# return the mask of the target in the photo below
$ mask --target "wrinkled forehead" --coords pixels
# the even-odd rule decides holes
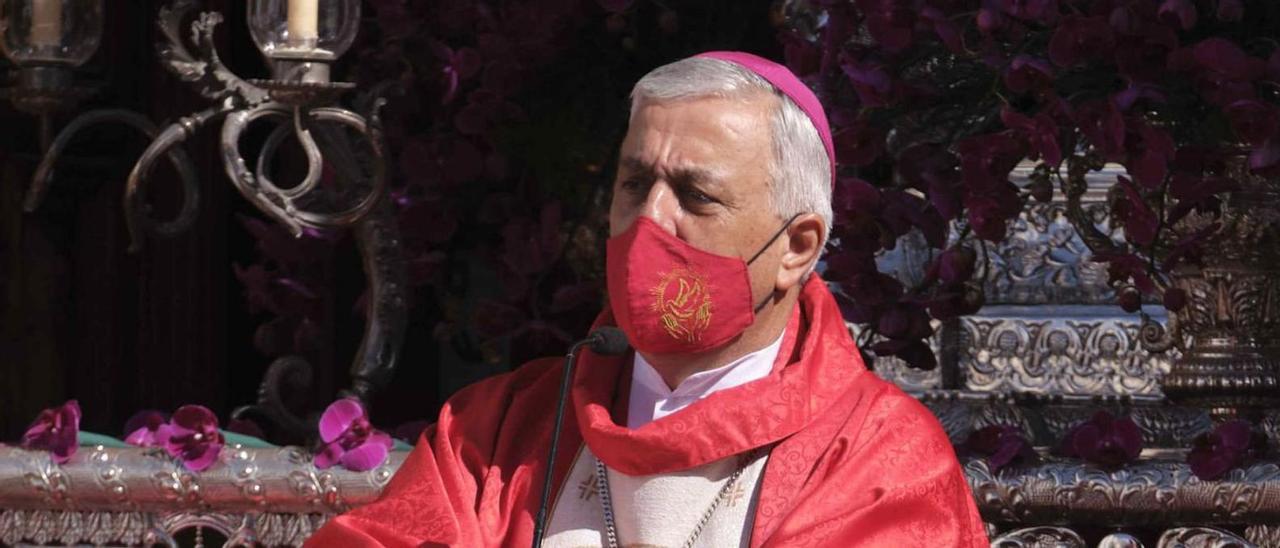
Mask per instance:
[[[620,167],[629,170],[667,170],[680,169],[709,176],[723,176],[740,168],[754,168],[762,166],[772,158],[772,140],[771,121],[778,99],[765,92],[746,97],[728,97],[710,96],[651,101],[635,111],[619,156]]]

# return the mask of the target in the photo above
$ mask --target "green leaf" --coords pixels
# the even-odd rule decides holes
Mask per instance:
[[[245,435],[224,430],[220,430],[227,445],[238,444],[247,448],[274,448],[278,446],[256,437]]]
[[[119,439],[101,434],[84,431],[79,431],[77,436],[79,446],[92,446],[101,445],[105,447],[118,448],[132,447]]]

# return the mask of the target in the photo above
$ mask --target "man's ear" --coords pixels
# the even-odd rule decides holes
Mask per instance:
[[[800,214],[787,228],[784,238],[786,245],[780,260],[777,280],[775,289],[780,292],[785,292],[803,283],[822,254],[823,241],[826,234],[826,224],[819,214],[811,213]]]

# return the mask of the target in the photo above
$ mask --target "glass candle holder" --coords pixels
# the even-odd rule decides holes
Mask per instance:
[[[341,56],[351,45],[357,33],[361,13],[359,0],[249,0],[247,16],[251,35],[258,48],[268,61],[332,61]]]
[[[103,24],[103,4],[101,0],[0,0],[0,48],[9,59],[19,66],[52,65],[74,67],[83,64],[97,49],[101,40]]]

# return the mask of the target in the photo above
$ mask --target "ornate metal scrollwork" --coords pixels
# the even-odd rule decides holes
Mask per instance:
[[[1156,548],[1257,548],[1254,544],[1231,533],[1220,529],[1208,527],[1184,527],[1167,530],[1161,537]],[[1272,546],[1268,544],[1262,546]]]
[[[195,513],[177,512],[164,513],[116,512],[105,510],[1,510],[0,515],[0,543],[6,546],[22,546],[25,541],[38,544],[112,546],[159,545],[176,548],[180,545],[177,540],[179,533],[194,528],[209,529],[226,538],[223,547],[270,546],[300,546],[329,519],[330,515],[318,514],[256,513],[228,513],[215,511]]]
[[[992,548],[1086,548],[1087,545],[1079,534],[1072,530],[1064,527],[1043,526],[1018,529],[990,539]]]
[[[1098,548],[1143,548],[1142,542],[1132,535],[1124,532],[1118,532],[1106,535],[1098,544]]]
[[[141,245],[140,231],[144,226],[168,234],[184,228],[195,202],[189,199],[178,219],[167,224],[146,223],[142,187],[155,162],[163,155],[179,158],[181,144],[204,126],[222,120],[220,144],[224,166],[233,185],[253,205],[299,237],[305,228],[354,227],[373,299],[363,339],[352,366],[352,387],[343,393],[365,399],[389,380],[397,360],[406,321],[405,275],[392,206],[385,198],[385,150],[377,111],[384,101],[371,99],[365,116],[330,104],[353,85],[325,81],[245,80],[223,65],[214,42],[214,33],[223,16],[213,11],[191,15],[199,6],[198,0],[177,0],[161,9],[156,20],[164,40],[157,46],[160,63],[216,105],[180,119],[160,131],[135,165],[126,185],[125,214],[135,250]],[[256,404],[235,410],[234,417],[257,412],[296,438],[306,438],[313,430],[313,422],[285,407],[282,390],[310,388],[310,365],[298,356],[278,358],[267,370]],[[281,143],[291,134],[301,146],[308,167],[300,184],[285,186],[272,179],[271,166]],[[252,171],[240,151],[240,138],[250,124],[265,119],[283,120],[269,135]],[[328,165],[338,174],[333,184],[322,184],[322,167]],[[182,27],[190,19],[190,46],[183,40]],[[363,153],[354,152],[360,143]]]
[[[959,323],[960,337],[957,353],[965,387],[971,390],[1046,394],[1159,395],[1159,381],[1170,365],[1166,356],[1146,354],[1139,345],[1139,325],[1102,314],[1092,307],[1053,307],[1048,313],[1030,314],[1025,310],[1011,307],[988,307],[978,316],[962,318]]]
[[[1256,419],[1260,410],[1280,405],[1280,349],[1275,342],[1280,335],[1280,316],[1273,305],[1280,290],[1280,192],[1277,181],[1250,173],[1242,156],[1229,160],[1227,175],[1238,182],[1240,187],[1226,198],[1220,212],[1191,212],[1161,233],[1162,249],[1172,249],[1181,240],[1194,237],[1206,240],[1202,265],[1182,264],[1171,273],[1171,285],[1187,293],[1187,304],[1164,330],[1145,317],[1141,340],[1150,352],[1168,350],[1187,337],[1191,342],[1161,381],[1164,394],[1177,401],[1204,407],[1220,418],[1246,415]],[[1068,201],[1067,215],[1083,240],[1095,253],[1128,253],[1128,249],[1098,229],[1083,208],[1081,198],[1087,189],[1085,174],[1102,167],[1091,160],[1072,159],[1062,185]],[[1155,283],[1165,290],[1166,281],[1155,276]]]
[[[161,136],[160,132],[150,120],[135,112],[119,109],[104,109],[90,111],[80,115],[61,130],[56,138],[52,140],[34,174],[24,201],[24,210],[29,213],[38,209],[41,204],[54,176],[54,169],[64,150],[78,133],[92,126],[113,123],[132,127],[153,140]],[[126,186],[126,218],[130,227],[144,226],[158,236],[171,236],[186,230],[194,221],[198,210],[199,196],[198,182],[195,170],[185,152],[180,149],[171,149],[166,154],[178,174],[182,187],[182,205],[175,217],[168,221],[154,221],[136,211],[147,209],[138,205],[139,189],[132,174]]]

